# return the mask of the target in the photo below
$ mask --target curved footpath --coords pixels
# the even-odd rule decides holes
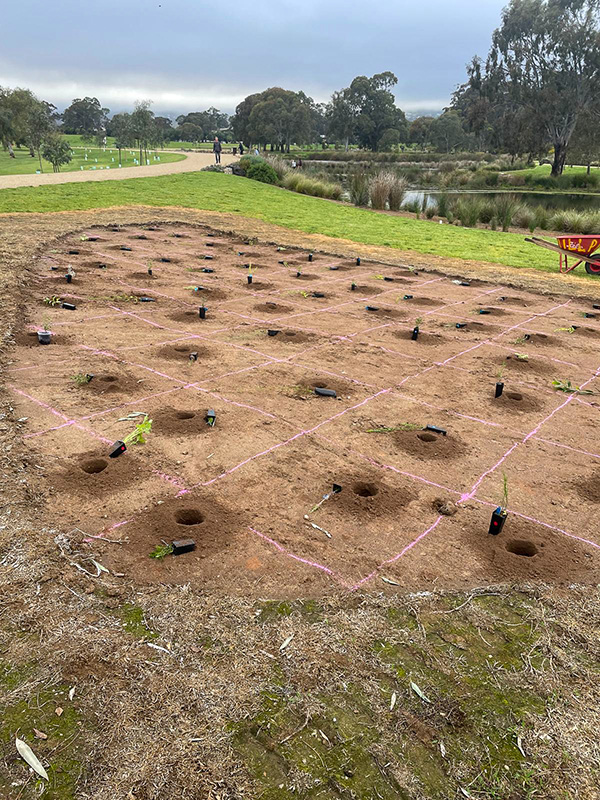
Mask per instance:
[[[76,171],[56,173],[9,175],[0,175],[0,189],[37,186],[55,184],[93,181],[120,180],[137,177],[146,177],[197,171],[215,162],[213,153],[185,152],[185,159],[168,163],[143,166],[95,170]],[[222,164],[226,165],[237,160],[238,156],[222,153]]]

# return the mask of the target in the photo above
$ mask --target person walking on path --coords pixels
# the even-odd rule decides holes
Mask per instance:
[[[222,146],[217,136],[215,138],[213,145],[213,152],[215,155],[215,163],[220,165],[221,160],[221,156]]]
[[[240,156],[243,156],[244,154],[244,147],[242,142],[240,142],[239,145],[239,150]]]

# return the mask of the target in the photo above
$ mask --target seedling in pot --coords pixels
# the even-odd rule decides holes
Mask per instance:
[[[495,387],[495,399],[499,398],[503,394],[504,385],[503,378],[506,366],[504,362],[501,367],[497,374],[497,381]]]
[[[311,262],[313,261],[313,253],[310,253],[308,256],[308,261]]]
[[[48,321],[45,317],[42,321],[42,330],[37,332],[38,342],[43,345],[51,343],[51,333],[48,326],[49,325]]]
[[[355,291],[357,287],[356,283],[353,282],[351,285],[351,290],[354,291]]]
[[[405,294],[402,299],[405,300],[409,300],[413,299],[413,295],[411,295]]]
[[[337,398],[337,394],[335,390],[319,387],[315,387],[314,391],[316,395],[321,396],[328,397]]]
[[[62,302],[60,307],[66,310],[76,310],[76,306],[73,304],[65,302]]]
[[[149,264],[147,271],[148,276],[152,277],[153,275],[153,270],[151,266]]]
[[[119,456],[127,450],[127,445],[136,444],[144,444],[146,441],[146,435],[151,431],[152,425],[152,421],[146,413],[141,423],[136,424],[135,429],[122,440],[116,441],[109,452],[109,457],[114,458]]]
[[[161,560],[168,555],[173,554],[174,550],[173,545],[169,544],[161,544],[156,547],[149,555],[149,557],[154,559]]]
[[[584,312],[583,315],[584,318],[596,318],[596,315],[588,312]]]
[[[189,354],[189,360],[194,362],[198,360],[198,352],[194,351]]]
[[[57,296],[52,296],[50,297],[45,297],[43,301],[44,303],[45,304],[54,307],[61,304],[63,299]]]
[[[215,426],[216,418],[216,413],[213,409],[209,409],[206,415],[205,420],[210,427],[214,427]]]
[[[570,380],[563,381],[555,379],[552,383],[556,390],[561,391],[567,393],[587,395],[591,395],[595,393],[591,390],[583,389],[572,384]]]
[[[185,539],[181,540],[173,540],[171,544],[172,550],[172,554],[175,556],[183,554],[194,551],[196,548],[196,544],[194,540],[190,539]]]
[[[420,327],[419,327],[422,322],[422,318],[418,317],[415,321],[415,326],[412,331],[411,335],[411,339],[415,341],[417,340],[420,332]]]
[[[91,381],[94,376],[91,374],[82,373],[78,373],[70,377],[76,386],[80,387],[86,385]]]
[[[268,336],[273,337],[279,334],[280,332],[280,330],[276,329],[269,329],[267,330]]]
[[[200,306],[199,309],[199,317],[200,319],[204,319],[206,318],[206,314],[207,308],[204,306]]]
[[[447,432],[446,430],[434,425],[427,424],[424,429],[425,431],[429,431],[440,435],[447,436]]]
[[[356,260],[356,265],[359,266],[360,266],[361,262],[361,258],[359,257],[357,257]]]
[[[364,308],[368,311],[372,311],[375,312],[379,311],[379,307],[376,307],[368,305]]]
[[[252,284],[253,280],[253,277],[250,273],[247,277],[247,281],[248,285]]]
[[[570,334],[574,332],[578,328],[575,326],[571,326],[569,327],[563,327],[555,329],[555,332],[566,332]]]
[[[467,327],[467,323],[456,323],[456,328],[458,329],[462,329]]]
[[[342,486],[338,484],[334,483],[331,491],[323,496],[321,500],[316,505],[311,508],[309,513],[313,513],[317,510],[329,499],[334,495],[340,493],[342,490]]]
[[[501,533],[507,518],[508,496],[508,482],[506,474],[503,472],[503,500],[501,505],[494,510],[490,522],[488,533],[492,535],[497,535]]]
[[[481,315],[488,315],[492,312],[488,309],[479,309],[477,313],[478,313]]]
[[[302,273],[299,269],[296,273],[296,277],[299,278],[301,277]]]

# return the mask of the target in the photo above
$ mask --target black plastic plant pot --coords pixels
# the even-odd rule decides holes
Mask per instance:
[[[313,255],[311,252],[308,256],[308,261],[311,262],[313,261]]]
[[[321,292],[313,292],[312,295],[313,297],[318,298],[324,298],[325,296],[325,294]]]
[[[142,296],[138,298],[138,301],[143,303],[156,302],[154,298],[151,298],[146,296]]]
[[[466,281],[460,281],[459,284],[460,286],[464,286],[469,287],[470,285],[470,283]]]
[[[504,387],[504,383],[502,382],[497,382],[495,386],[495,397],[496,399],[500,397],[502,395]]]
[[[242,251],[238,251],[238,256],[243,256],[244,254],[244,252]]]
[[[247,282],[248,284],[252,284],[253,280],[253,277],[250,273],[247,277]]]
[[[278,263],[280,265],[285,265],[285,261],[283,260],[279,260]]]
[[[351,286],[351,290],[354,291],[356,290],[357,286],[355,283],[352,283]]]
[[[153,272],[152,268],[148,268],[148,276],[152,277],[153,276]]]
[[[209,255],[204,255],[203,258],[203,260],[213,260],[213,256]]]
[[[95,375],[90,373],[86,373],[85,377],[86,377],[88,383],[92,381],[95,376]]]
[[[119,456],[127,450],[125,443],[119,440],[114,443],[109,451],[109,458],[115,458]]]
[[[441,428],[437,426],[431,425],[430,426],[429,424],[425,426],[424,430],[439,434],[440,435],[447,436],[447,432],[446,429]]]
[[[214,243],[206,243],[206,246],[209,247],[213,247],[214,245]]]
[[[69,250],[68,253],[70,255],[78,255],[80,251],[76,249],[71,249],[73,250]]]
[[[72,274],[69,273],[65,274],[66,283],[71,284],[72,282]]]
[[[507,518],[507,512],[502,507],[498,507],[492,514],[488,533],[492,535],[497,535],[501,533]]]
[[[51,332],[47,331],[37,331],[38,342],[43,345],[50,344],[51,342]]]
[[[479,309],[478,313],[481,315],[488,315],[491,313],[490,310],[486,309]]]
[[[50,269],[52,271],[58,271],[59,267],[55,266],[51,266]]]
[[[341,485],[334,483],[332,487],[332,493],[335,494],[339,493],[341,492],[343,487]]]
[[[66,310],[76,310],[76,306],[73,304],[65,302],[61,303],[61,308],[65,309]]]
[[[332,266],[328,269],[330,269],[330,271],[336,271],[340,268],[337,266]]]
[[[296,273],[296,277],[299,278],[300,278],[302,274],[301,271],[297,271]]]
[[[216,235],[213,233],[207,233],[206,236],[209,237],[213,237]]]
[[[267,334],[268,332],[268,336],[272,337],[278,335],[280,332],[280,330],[272,329],[268,329]]]
[[[203,268],[202,271],[204,273],[214,273],[215,270],[211,268]]]
[[[99,237],[95,236],[91,236],[93,237],[88,237],[88,241],[93,242],[94,242],[98,241]]]
[[[183,540],[173,540],[171,543],[172,551],[172,555],[179,555],[194,551],[196,548],[196,544],[194,540],[190,539],[185,539]]]
[[[124,245],[123,245],[119,248],[123,251],[132,251],[132,248]]]
[[[524,334],[523,337],[524,340],[527,341],[531,339],[531,335],[529,334]]]
[[[593,309],[599,309],[600,311],[600,304],[593,304]]]
[[[315,394],[319,396],[338,398],[336,393],[335,390],[324,388],[319,387],[315,387]]]
[[[216,413],[213,409],[209,409],[206,415],[205,420],[210,427],[214,427],[216,419]]]
[[[206,317],[206,307],[202,306],[200,307],[199,308],[199,315],[200,319],[205,319]]]
[[[356,260],[356,265],[360,267],[361,261],[360,257],[357,257]]]
[[[393,282],[394,280],[394,278],[389,276],[384,276],[384,281],[389,282]]]
[[[198,352],[191,352],[189,355],[189,360],[192,361],[197,361],[198,357]]]
[[[367,305],[365,308],[368,311],[376,312],[379,311],[379,307],[376,307]]]
[[[596,318],[596,315],[588,312],[585,312],[584,315],[585,318]]]
[[[456,328],[458,329],[462,329],[467,327],[467,323],[456,323]]]
[[[411,335],[411,339],[416,341],[418,339],[419,333],[419,328],[420,327],[416,326],[415,327],[412,331]]]
[[[413,299],[413,295],[409,295],[407,294],[403,296],[403,300],[408,300]]]

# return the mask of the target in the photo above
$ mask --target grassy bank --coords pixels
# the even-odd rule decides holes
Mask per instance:
[[[108,167],[119,169],[119,154],[118,150],[107,147],[106,151],[100,148],[80,146],[71,144],[74,148],[71,162],[61,167],[61,172],[101,169]],[[16,148],[14,159],[10,157],[7,151],[0,150],[0,175],[27,174],[34,174],[41,168],[37,155],[32,159],[27,148]],[[181,160],[185,155],[160,151],[147,151],[150,165]],[[135,159],[139,157],[139,151],[127,149],[122,151],[121,163],[123,167],[136,167]],[[53,168],[51,163],[42,158],[43,173],[53,173]]]
[[[184,173],[170,176],[0,190],[0,213],[23,212],[50,212],[64,210],[82,210],[124,205],[177,206],[234,213],[247,217],[259,219],[291,229],[374,245],[383,245],[403,250],[439,256],[466,259],[521,268],[527,267],[551,271],[556,269],[556,258],[551,254],[527,244],[521,235],[461,228],[420,220],[409,219],[351,207],[316,198],[296,194],[253,181],[216,173]]]

